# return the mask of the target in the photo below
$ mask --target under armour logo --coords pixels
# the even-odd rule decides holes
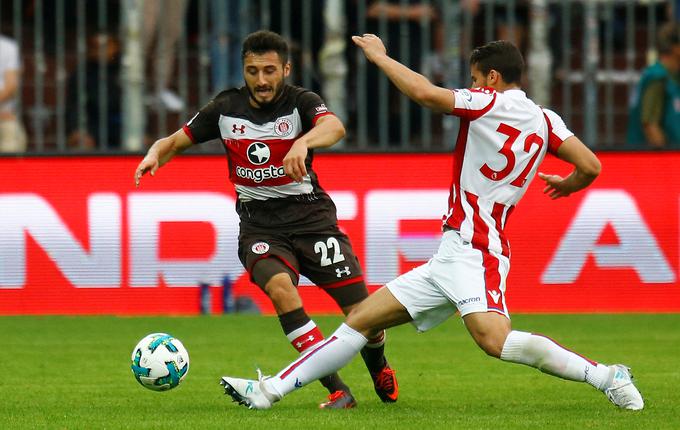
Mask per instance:
[[[339,278],[343,276],[341,275],[347,275],[348,277],[351,273],[350,269],[348,266],[344,266],[344,269],[336,268],[336,276]]]
[[[234,124],[232,126],[232,132],[235,133],[239,130],[240,134],[244,134],[246,126],[244,125],[236,126],[238,125]]]
[[[492,290],[490,291],[488,291],[488,293],[491,297],[493,299],[494,303],[498,304],[501,295],[498,291]]]
[[[305,343],[314,341],[315,339],[314,335],[311,335],[307,337],[307,338],[297,342],[296,345],[299,350]]]

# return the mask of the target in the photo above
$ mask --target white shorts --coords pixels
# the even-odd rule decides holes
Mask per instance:
[[[472,244],[463,240],[456,231],[451,230],[444,233],[437,253],[426,263],[387,283],[387,287],[394,296],[407,310],[413,319],[413,323],[419,331],[425,331],[438,325],[454,314],[458,310],[464,316],[471,313],[493,311],[509,317],[504,298],[507,275],[509,271],[509,259],[503,255],[474,248]]]

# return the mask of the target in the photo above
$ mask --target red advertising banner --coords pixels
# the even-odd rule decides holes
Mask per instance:
[[[251,303],[266,314],[274,311],[266,296],[250,282],[237,257],[238,218],[234,209],[235,199],[224,156],[186,156],[177,157],[152,177],[145,177],[140,187],[135,189],[132,176],[140,157],[50,157],[0,158],[0,314],[195,314],[201,311],[201,283],[211,284],[211,312],[222,312],[222,281],[227,275],[232,282],[232,298]],[[510,312],[680,312],[680,153],[599,153],[604,172],[589,189],[565,199],[553,201],[543,195],[541,181],[535,180],[509,220],[507,232],[511,245],[511,268],[506,295]],[[350,237],[372,290],[428,259],[437,247],[441,215],[445,213],[452,168],[451,154],[365,154],[359,155],[317,154],[314,165],[322,184],[336,202],[341,227]],[[303,280],[300,290],[309,313],[336,313],[339,309],[322,291]],[[569,166],[549,155],[538,170],[548,173],[569,174]]]

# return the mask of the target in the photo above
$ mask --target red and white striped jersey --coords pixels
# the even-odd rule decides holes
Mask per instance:
[[[455,106],[451,114],[460,117],[461,123],[454,153],[454,168],[448,211],[444,218],[445,225],[459,231],[462,238],[480,249],[509,255],[509,244],[503,232],[510,214],[527,189],[547,151],[555,153],[562,142],[572,135],[559,115],[550,110],[542,108],[529,99],[523,91],[515,89],[498,92],[490,88],[454,90]]]

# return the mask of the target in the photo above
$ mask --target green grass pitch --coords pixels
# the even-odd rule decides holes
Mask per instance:
[[[360,404],[355,410],[323,411],[316,407],[326,394],[318,382],[294,393],[268,411],[251,411],[230,402],[217,382],[222,374],[254,378],[256,365],[266,372],[275,372],[297,355],[284,338],[276,318],[256,316],[149,318],[94,317],[0,317],[0,429],[33,428],[82,429],[116,428],[200,429],[204,428],[275,429],[484,429],[680,429],[680,315],[514,315],[514,328],[545,334],[592,359],[607,363],[621,362],[631,366],[647,403],[644,412],[619,411],[600,393],[587,385],[560,380],[523,366],[504,363],[486,356],[473,343],[457,317],[427,333],[419,334],[409,325],[388,330],[387,354],[400,380],[400,399],[396,404],[384,405],[376,397],[360,357],[341,372]],[[160,393],[146,390],[135,381],[130,370],[130,352],[138,340],[148,333],[159,331],[168,332],[182,340],[190,353],[191,365],[187,379],[175,390]],[[318,317],[314,318],[327,335],[340,323],[339,317]]]

